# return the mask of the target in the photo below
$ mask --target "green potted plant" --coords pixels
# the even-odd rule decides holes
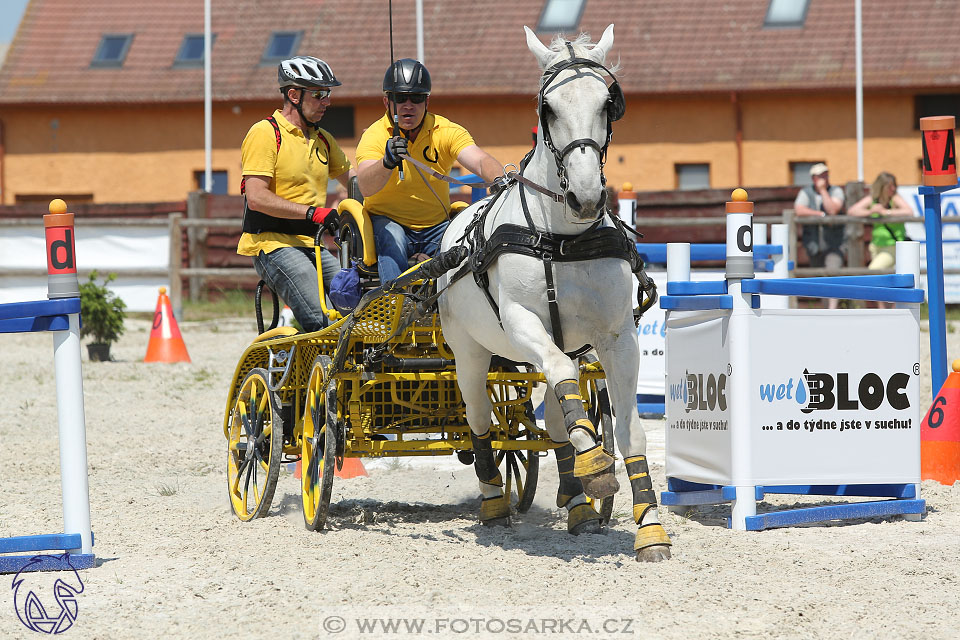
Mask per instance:
[[[92,336],[92,342],[87,345],[89,360],[94,361],[110,361],[110,344],[115,342],[124,331],[125,302],[107,288],[107,284],[116,279],[116,274],[110,273],[101,284],[96,283],[97,272],[92,270],[87,281],[80,284],[81,314],[80,337]]]

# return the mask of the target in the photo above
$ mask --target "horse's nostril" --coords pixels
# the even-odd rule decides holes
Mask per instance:
[[[577,198],[574,193],[568,191],[566,194],[566,201],[568,206],[575,211],[581,211],[582,206]]]

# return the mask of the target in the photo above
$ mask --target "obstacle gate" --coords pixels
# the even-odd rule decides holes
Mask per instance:
[[[75,257],[73,213],[67,213],[63,200],[54,200],[50,206],[50,215],[44,216],[48,270],[48,300],[17,303],[0,304],[0,333],[16,333],[48,331],[53,334],[59,438],[64,533],[0,538],[0,573],[14,573],[24,570],[82,569],[92,567],[95,559],[92,549],[94,536],[91,531],[79,330],[80,326],[80,300]],[[35,554],[53,551],[62,555],[57,560],[26,566]]]
[[[897,275],[796,279],[755,279],[751,220],[753,208],[741,189],[727,205],[726,280],[713,282],[690,282],[689,244],[669,244],[667,262],[667,294],[660,301],[666,311],[666,471],[668,490],[662,493],[662,503],[670,508],[733,502],[729,527],[750,530],[825,520],[899,514],[918,520],[926,505],[920,498],[919,309],[924,293],[915,286],[919,279],[919,246],[916,242],[897,243]],[[772,308],[760,303],[760,294],[843,298],[897,302],[897,308],[832,310]],[[885,497],[891,500],[841,504],[756,514],[756,502],[768,493]]]

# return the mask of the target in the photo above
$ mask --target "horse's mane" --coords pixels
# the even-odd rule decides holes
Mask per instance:
[[[576,56],[591,59],[596,59],[597,52],[593,48],[593,43],[588,33],[582,32],[574,39],[569,41],[573,49]],[[568,40],[558,33],[553,39],[548,48],[557,54],[550,62],[549,67],[561,60],[569,57],[569,52],[566,46]],[[615,65],[608,67],[614,73],[620,70],[619,60]],[[604,58],[596,61],[607,66]]]

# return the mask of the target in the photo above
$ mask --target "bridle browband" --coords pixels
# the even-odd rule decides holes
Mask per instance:
[[[612,138],[612,122],[621,119],[625,110],[625,102],[621,87],[612,72],[602,64],[590,59],[576,56],[571,43],[568,40],[565,44],[571,57],[546,68],[541,77],[542,81],[538,96],[538,116],[543,134],[544,143],[554,156],[561,192],[565,192],[568,185],[563,160],[569,153],[578,148],[584,153],[586,147],[594,148],[599,157],[601,185],[606,186],[606,180],[603,170],[606,160],[608,146]],[[550,134],[546,108],[548,108],[545,97],[546,91],[562,72],[573,67],[587,67],[601,70],[614,80],[608,88],[607,121],[607,136],[602,146],[591,138],[582,138],[571,141],[561,150],[557,149]]]

